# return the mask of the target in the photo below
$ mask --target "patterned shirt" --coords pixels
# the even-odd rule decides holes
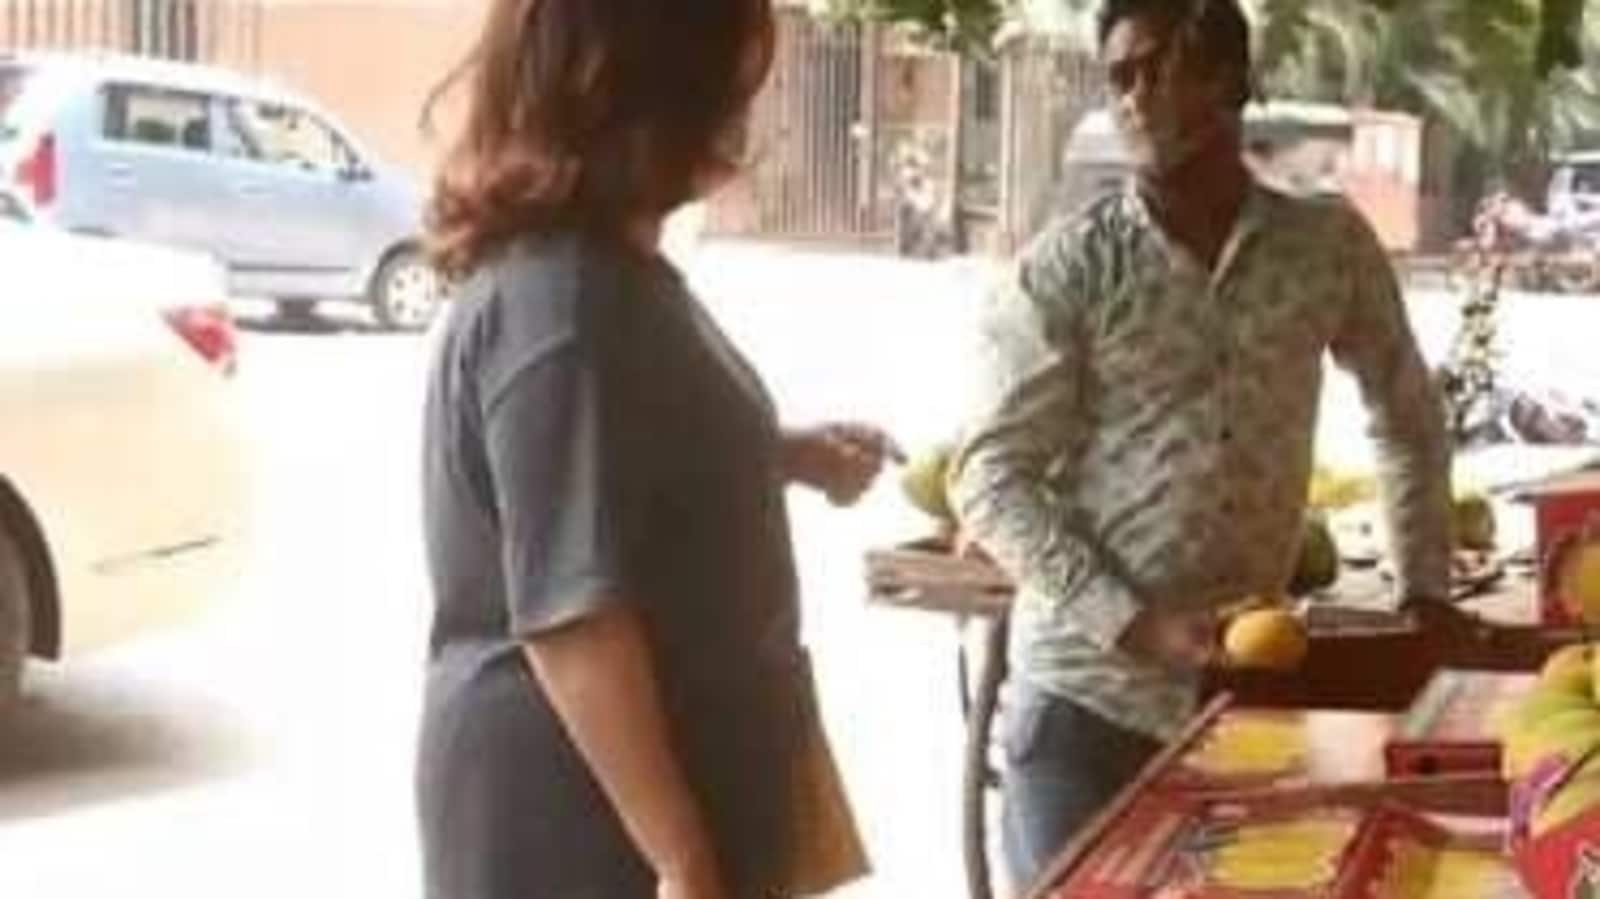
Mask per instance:
[[[1160,737],[1170,737],[1193,709],[1195,680],[1131,657],[1116,646],[1119,638],[1143,606],[1216,607],[1247,597],[1282,593],[1292,574],[1306,501],[1325,350],[1357,378],[1371,421],[1400,595],[1440,597],[1448,590],[1448,468],[1442,408],[1414,340],[1393,270],[1367,223],[1343,201],[1292,198],[1253,185],[1214,272],[1164,234],[1134,190],[1109,196],[1041,236],[1021,257],[1007,283],[993,295],[981,329],[979,409],[968,422],[950,479],[962,525],[1013,578],[1019,587],[1012,618],[1011,669],[1036,687],[1071,699],[1120,726]]]

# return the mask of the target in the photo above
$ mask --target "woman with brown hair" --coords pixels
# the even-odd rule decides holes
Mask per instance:
[[[429,899],[762,899],[786,895],[794,883],[796,775],[816,734],[811,678],[798,633],[797,585],[782,491],[793,480],[825,490],[836,502],[854,501],[877,474],[892,445],[879,430],[851,425],[782,432],[762,384],[656,249],[663,220],[672,209],[713,189],[735,171],[747,108],[769,68],[774,28],[768,0],[495,0],[476,51],[463,71],[470,99],[464,127],[437,180],[430,222],[434,258],[459,287],[435,349],[425,415],[424,513],[434,606],[417,778],[424,869]]]

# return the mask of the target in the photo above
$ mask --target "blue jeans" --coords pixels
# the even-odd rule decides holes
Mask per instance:
[[[1014,677],[1010,682],[1004,714],[1002,741],[1006,762],[1002,778],[1002,844],[1013,885],[1019,894],[1029,888],[1073,835],[1130,783],[1162,746],[1158,740],[1115,725],[1067,699],[1046,693]]]

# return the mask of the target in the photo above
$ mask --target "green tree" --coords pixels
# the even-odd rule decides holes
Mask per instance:
[[[1369,9],[1388,13],[1412,14],[1421,6],[1464,20],[1480,18],[1498,28],[1508,14],[1523,20],[1530,16],[1534,27],[1530,42],[1513,57],[1540,78],[1556,67],[1579,68],[1584,63],[1583,22],[1583,0],[1350,0]],[[1093,5],[1085,0],[810,0],[811,4],[842,14],[906,23],[921,31],[930,41],[965,52],[987,52],[998,29],[1028,8],[1042,8],[1054,3],[1073,15]],[[1256,5],[1281,8],[1290,17],[1310,6],[1350,6],[1343,0],[1258,0]],[[1291,27],[1278,33],[1293,34],[1295,29]]]
[[[1444,126],[1484,158],[1495,175],[1513,175],[1545,158],[1549,151],[1572,147],[1584,133],[1600,126],[1600,86],[1591,70],[1564,68],[1571,55],[1560,50],[1561,68],[1540,74],[1552,40],[1537,0],[1398,0],[1382,8],[1369,0],[1254,0],[1260,69],[1268,94],[1412,111]],[[1592,54],[1600,51],[1599,21],[1582,21],[1580,6],[1569,37]]]

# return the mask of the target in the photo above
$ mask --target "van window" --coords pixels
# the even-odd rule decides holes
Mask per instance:
[[[20,125],[15,120],[19,110],[21,97],[29,77],[29,71],[20,67],[0,67],[0,141],[15,137]]]
[[[258,161],[304,171],[333,174],[342,171],[354,161],[353,154],[337,133],[310,112],[292,106],[239,99],[229,104],[229,130],[237,135],[235,143],[242,145],[246,155]]]
[[[105,90],[104,136],[110,140],[145,145],[205,152],[212,148],[208,98],[202,95],[135,85],[112,85]]]
[[[1600,194],[1600,164],[1579,164],[1572,169],[1572,182],[1569,189],[1574,193],[1585,194]]]

